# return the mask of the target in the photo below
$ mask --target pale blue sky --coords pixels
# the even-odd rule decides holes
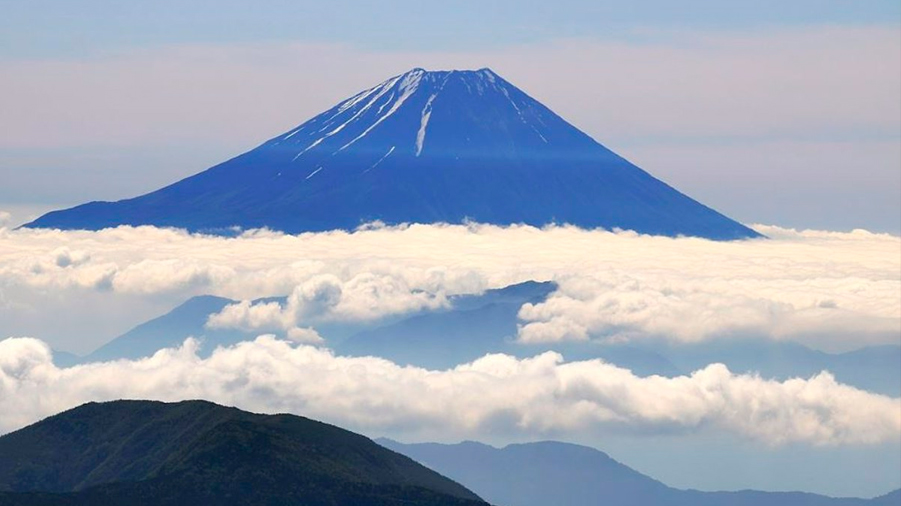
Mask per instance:
[[[557,1],[351,2],[164,0],[154,2],[17,0],[0,2],[0,111],[0,207],[21,222],[42,211],[94,199],[115,200],[140,194],[204,169],[300,123],[343,98],[409,68],[491,67],[601,142],[691,196],[739,220],[804,228],[867,229],[901,233],[901,2],[894,0],[812,0],[739,2],[646,0],[633,2]]]
[[[148,3],[95,0],[64,2],[57,0],[3,1],[3,15],[0,19],[0,50],[5,58],[80,56],[148,45],[188,43],[224,43],[285,40],[345,42],[385,50],[482,48],[562,37],[641,38],[633,31],[646,29],[750,30],[830,24],[898,23],[901,18],[901,3],[891,0],[759,0],[752,2],[705,0],[643,0],[624,2],[585,0],[530,1],[512,0],[460,0],[443,2],[404,0],[386,2],[266,0],[253,2],[233,0],[160,0]]]

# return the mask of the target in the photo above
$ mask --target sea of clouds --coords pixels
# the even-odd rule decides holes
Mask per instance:
[[[235,238],[195,235],[171,229],[121,227],[98,232],[0,229],[0,312],[26,309],[40,315],[40,297],[66,301],[94,291],[137,297],[170,297],[173,307],[192,294],[213,294],[243,301],[275,295],[288,295],[288,305],[241,303],[210,319],[211,326],[287,331],[327,320],[366,320],[446,305],[449,295],[478,292],[529,280],[555,280],[561,287],[546,302],[522,307],[519,339],[525,343],[596,339],[627,340],[650,336],[682,341],[698,341],[737,334],[799,340],[818,348],[854,348],[869,344],[898,343],[901,330],[901,237],[858,231],[843,233],[755,227],[771,238],[731,242],[646,236],[628,232],[588,231],[570,227],[549,227],[470,225],[411,225],[291,236],[267,231],[252,231]]]
[[[4,330],[3,318],[31,314],[35,322],[110,314],[109,307],[77,303],[96,297],[165,301],[173,307],[191,295],[213,294],[239,300],[208,319],[207,326],[276,333],[198,358],[195,340],[146,358],[61,368],[54,365],[45,339],[11,337],[0,342],[0,432],[10,431],[81,402],[127,397],[172,400],[198,397],[265,412],[291,411],[371,433],[399,431],[433,438],[470,437],[494,433],[531,435],[588,434],[601,430],[704,431],[723,432],[771,444],[872,444],[901,439],[901,400],[838,384],[830,374],[779,381],[734,374],[718,363],[678,378],[642,377],[601,361],[566,362],[555,352],[522,359],[495,354],[442,372],[401,366],[382,359],[334,356],[315,328],[323,322],[362,321],[447,306],[450,297],[531,280],[555,280],[560,288],[544,302],[522,306],[517,339],[523,344],[587,340],[622,341],[661,337],[677,343],[752,336],[799,341],[823,349],[852,349],[871,344],[899,344],[901,333],[901,237],[858,231],[842,233],[754,226],[770,238],[730,242],[646,236],[630,232],[470,224],[454,225],[367,226],[357,231],[288,235],[259,229],[228,238],[150,227],[121,227],[97,232],[0,229],[0,336],[41,335]],[[258,297],[287,296],[286,302],[250,302]]]

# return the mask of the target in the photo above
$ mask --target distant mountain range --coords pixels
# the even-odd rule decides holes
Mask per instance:
[[[420,444],[404,444],[381,438],[378,443],[404,454],[443,474],[464,484],[489,502],[498,506],[540,506],[555,505],[578,506],[887,506],[901,506],[901,490],[870,500],[851,498],[833,498],[807,493],[781,493],[750,491],[726,492],[704,492],[671,488],[614,460],[604,453],[584,446],[555,442],[546,442],[510,445],[501,449],[474,442],[446,445],[430,443]]]
[[[356,356],[375,355],[403,364],[411,364],[433,369],[446,369],[491,353],[504,353],[522,357],[531,356],[546,350],[558,350],[569,360],[600,358],[644,376],[656,374],[670,377],[689,373],[713,363],[724,363],[735,373],[756,372],[767,378],[809,377],[824,370],[832,372],[840,382],[886,395],[901,396],[901,346],[892,345],[867,347],[846,353],[832,354],[814,350],[797,343],[765,339],[723,339],[694,344],[672,344],[656,341],[621,344],[597,343],[558,343],[542,345],[524,345],[514,342],[517,330],[517,314],[522,304],[542,302],[557,287],[553,282],[527,282],[478,294],[451,297],[450,308],[424,311],[362,324],[335,322],[316,327],[338,354]],[[207,318],[235,301],[214,296],[201,296],[190,299],[167,314],[137,326],[84,357],[57,353],[54,358],[58,365],[148,356],[162,348],[178,346],[190,335],[203,339],[202,355],[208,355],[217,346],[226,346],[254,338],[259,332],[205,328]],[[284,298],[267,298],[257,302],[285,302]]]
[[[523,223],[538,226],[562,222],[585,228],[628,229],[655,235],[685,235],[727,240],[754,237],[760,234],[689,198],[606,148],[491,70],[463,71],[427,71],[415,68],[345,100],[312,119],[250,151],[157,191],[116,202],[92,202],[65,210],[51,212],[26,225],[33,228],[98,229],[126,224],[168,226],[215,233],[233,233],[235,227],[242,229],[266,227],[291,233],[353,228],[376,219],[389,224],[475,221],[494,224]]]
[[[347,506],[488,506],[479,497],[464,487],[360,435],[327,424],[292,415],[258,415],[201,401],[192,401],[169,404],[144,400],[85,404],[0,438],[0,504],[7,506],[103,506],[264,505]]]

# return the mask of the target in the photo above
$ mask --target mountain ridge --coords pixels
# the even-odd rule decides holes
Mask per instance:
[[[566,504],[570,506],[593,506],[600,504],[612,506],[652,505],[659,506],[746,506],[763,504],[777,506],[896,506],[901,498],[901,489],[872,499],[836,498],[801,492],[765,492],[750,490],[730,492],[709,492],[675,489],[628,467],[601,451],[586,446],[552,441],[514,444],[499,448],[471,441],[454,444],[423,443],[405,444],[382,438],[375,441],[408,456],[468,486],[487,500],[499,506],[542,506],[548,504]]]
[[[599,358],[632,371],[639,376],[662,375],[668,377],[684,375],[713,363],[724,363],[733,373],[754,374],[781,381],[794,377],[810,377],[824,370],[833,374],[840,383],[894,397],[901,395],[901,345],[869,346],[838,354],[823,352],[789,341],[759,338],[714,340],[700,344],[672,343],[655,341],[628,343],[555,343],[544,345],[523,345],[515,341],[519,309],[525,302],[539,303],[557,288],[555,283],[529,281],[476,294],[451,296],[449,307],[433,310],[424,310],[366,323],[343,324],[337,321],[315,326],[327,343],[337,354],[352,356],[377,355],[399,364],[442,370],[475,360],[489,353],[503,353],[524,358],[549,350],[560,352],[569,361]],[[207,357],[217,346],[228,346],[254,338],[264,332],[205,327],[208,317],[237,301],[208,295],[192,297],[167,313],[136,326],[83,357],[54,352],[54,363],[62,367],[93,362],[147,357],[163,348],[180,346],[189,335],[201,339],[200,356]],[[255,303],[276,302],[284,307],[285,297],[270,297],[251,301]]]

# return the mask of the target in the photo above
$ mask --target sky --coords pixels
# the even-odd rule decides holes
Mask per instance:
[[[76,2],[4,1],[0,30],[0,162],[0,207],[16,225],[47,210],[94,200],[117,200],[153,190],[239,154],[303,121],[358,91],[411,68],[491,68],[618,153],[696,199],[740,221],[801,228],[901,232],[901,8],[896,1],[690,2],[512,2],[397,2],[383,3],[263,1],[250,8],[238,1],[155,2],[152,9],[132,3],[90,0]]]

